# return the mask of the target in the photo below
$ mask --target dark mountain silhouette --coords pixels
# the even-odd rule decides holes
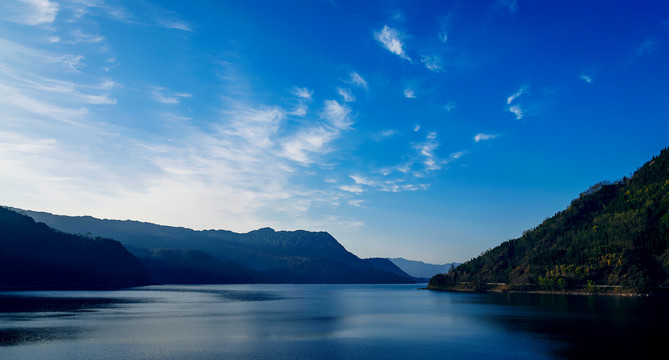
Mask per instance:
[[[233,262],[262,276],[253,278],[258,281],[277,283],[408,283],[413,282],[413,278],[384,271],[350,253],[329,234],[325,232],[293,231],[275,231],[269,228],[264,228],[246,233],[237,233],[225,230],[209,230],[197,231],[180,227],[173,227],[128,220],[102,220],[88,216],[72,217],[32,211],[20,210],[24,213],[56,229],[66,232],[108,237],[120,241],[139,257],[147,261],[140,249],[163,249],[196,250],[206,253],[219,260]]]
[[[148,273],[141,263],[117,241],[103,238],[92,238],[68,234],[54,230],[42,223],[37,223],[29,217],[15,212],[6,208],[0,207],[0,287],[6,288],[62,289],[83,288],[108,288],[147,285],[150,281]]]
[[[263,281],[262,275],[234,262],[221,260],[199,250],[163,249],[130,249],[149,272],[152,284],[205,284],[254,283]]]
[[[604,289],[608,291],[645,292],[658,291],[669,285],[669,170],[669,149],[665,148],[661,153],[635,172],[632,176],[612,183],[607,182],[596,184],[576,198],[568,208],[547,219],[540,225],[524,233],[520,238],[508,241],[459,266],[449,273],[437,275],[430,280],[429,287],[433,289],[452,289],[456,288],[485,289],[506,284],[501,288],[545,290],[584,290],[588,292]]]

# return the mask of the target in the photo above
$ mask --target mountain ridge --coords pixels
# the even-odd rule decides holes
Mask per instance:
[[[172,254],[178,257],[178,251],[201,251],[221,261],[233,262],[262,276],[255,278],[266,282],[293,283],[405,283],[414,282],[413,278],[387,272],[359,258],[345,249],[336,239],[326,232],[312,232],[303,230],[289,231],[276,231],[267,227],[244,233],[237,233],[227,230],[193,230],[188,228],[159,225],[131,220],[119,220],[99,219],[89,216],[74,217],[27,210],[18,210],[58,230],[70,233],[109,237],[118,240],[142,259],[142,250],[161,249],[173,250]],[[182,261],[171,257],[171,261]]]

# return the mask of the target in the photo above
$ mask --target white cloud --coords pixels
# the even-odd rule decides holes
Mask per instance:
[[[418,132],[420,130],[421,126],[420,124],[415,124],[413,130],[414,132]]]
[[[84,33],[81,29],[77,29],[73,31],[72,30],[71,34],[74,43],[98,43],[104,41],[104,36],[98,34],[94,34]]]
[[[354,84],[359,87],[366,89],[368,88],[368,84],[366,80],[360,75],[356,72],[351,72],[350,74],[350,78],[351,78],[349,82]]]
[[[305,166],[312,164],[315,160],[316,155],[328,153],[332,151],[331,143],[336,139],[340,137],[342,131],[350,130],[353,122],[350,116],[351,109],[340,104],[334,100],[326,100],[324,109],[321,116],[325,122],[321,124],[317,124],[309,128],[304,128],[292,135],[285,137],[282,141],[282,146],[281,156]]]
[[[592,83],[593,81],[593,77],[587,74],[582,74],[578,77],[588,83]]]
[[[449,112],[455,111],[456,109],[457,104],[453,101],[450,101],[444,105],[444,109]]]
[[[416,98],[415,91],[415,89],[411,88],[405,88],[403,91],[404,96],[407,98],[411,99]]]
[[[509,105],[522,95],[527,91],[527,87],[525,86],[523,86],[515,93],[507,98],[507,104],[509,104]]]
[[[522,119],[525,115],[524,109],[519,102],[519,98],[527,94],[527,86],[523,86],[515,93],[507,98],[507,105],[510,105],[507,110],[515,115],[518,120]],[[515,103],[515,105],[511,104]]]
[[[276,107],[270,107],[259,109],[245,109],[224,112],[225,118],[230,119],[226,124],[219,126],[219,131],[224,134],[231,135],[252,145],[258,149],[270,148],[274,143],[273,138],[279,129],[280,124],[284,117],[283,111]]]
[[[361,186],[357,185],[342,185],[337,188],[343,191],[351,192],[352,193],[359,194],[365,191]]]
[[[425,66],[428,69],[434,72],[439,72],[443,71],[442,64],[442,60],[440,56],[436,55],[425,55],[421,56],[421,61]]]
[[[475,142],[477,142],[485,140],[489,140],[494,139],[500,135],[492,134],[478,133],[473,138]]]
[[[364,200],[356,199],[358,200],[349,200],[348,203],[349,206],[358,207],[362,207]]]
[[[303,104],[299,104],[293,111],[288,114],[301,117],[306,115],[308,110],[308,108],[307,106]]]
[[[465,155],[467,153],[464,151],[459,151],[461,152],[456,152],[451,154],[450,157],[452,159],[458,159]]]
[[[508,111],[514,114],[517,120],[519,120],[523,118],[524,116],[524,111],[521,107],[520,105],[513,105],[508,108]]]
[[[337,91],[340,96],[342,96],[343,100],[346,102],[352,102],[356,100],[350,89],[338,88],[337,87]]]
[[[292,92],[295,95],[300,98],[309,99],[311,99],[314,92],[305,87],[293,87]]]
[[[314,162],[313,154],[322,154],[332,151],[327,146],[331,142],[338,137],[338,133],[321,127],[303,130],[283,141],[281,156],[304,165],[308,165]]]
[[[339,104],[336,100],[325,100],[325,108],[323,113],[323,117],[327,120],[329,124],[338,130],[348,130],[352,127],[353,122],[350,117],[351,109],[344,105]]]
[[[387,129],[380,131],[371,135],[371,139],[378,142],[394,136],[394,135],[398,134],[398,131],[394,129]]]
[[[12,20],[29,25],[37,25],[53,23],[58,13],[59,9],[58,3],[46,0],[20,0],[24,5],[28,6],[28,9],[20,9],[21,12]]]
[[[366,178],[360,175],[351,175],[350,178],[353,179],[356,184],[371,186],[375,186],[376,184],[376,182],[372,180]]]
[[[160,25],[166,28],[171,29],[180,30],[184,31],[191,32],[193,31],[191,25],[186,22],[182,21],[178,21],[162,19],[159,19],[158,22]]]
[[[435,150],[439,147],[439,143],[437,140],[437,133],[433,131],[428,133],[425,141],[417,145],[416,147],[419,151],[420,154],[424,157],[423,162],[426,170],[429,171],[437,170],[441,169],[441,161],[436,157]]]
[[[168,90],[162,87],[154,87],[152,92],[152,96],[155,101],[165,104],[179,104],[182,98],[190,98],[193,96],[188,93],[175,93],[168,95],[163,94]]]
[[[404,36],[397,30],[384,25],[383,29],[379,32],[375,32],[375,39],[381,43],[387,50],[393,53],[406,60],[411,61],[411,60],[406,54],[404,48],[404,44],[402,40]]]

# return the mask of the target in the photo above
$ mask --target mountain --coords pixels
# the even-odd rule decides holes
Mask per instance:
[[[38,223],[29,217],[15,212],[6,208],[0,207],[0,280],[0,288],[11,288],[58,289],[83,288],[110,288],[147,285],[150,281],[148,273],[141,263],[117,241],[103,238],[91,238],[63,233],[50,228],[42,223]]]
[[[501,289],[548,290],[580,290],[589,292],[600,290],[645,293],[656,291],[669,285],[669,160],[669,149],[665,148],[630,177],[611,183],[605,182],[594,185],[574,200],[568,208],[547,219],[536,228],[526,231],[520,238],[508,241],[457,267],[448,273],[437,275],[430,280],[429,289],[488,289],[495,286]]]
[[[407,278],[413,278],[419,280],[412,276],[408,274],[391,261],[385,258],[365,258],[364,261],[369,263],[381,270]]]
[[[448,263],[441,265],[425,263],[421,261],[409,260],[399,257],[401,258],[388,258],[392,262],[406,273],[413,277],[417,278],[428,279],[437,274],[447,272],[452,268],[460,264],[458,263]]]
[[[234,262],[221,260],[199,250],[163,249],[130,249],[149,272],[152,284],[208,284],[253,283],[262,282],[262,275]]]
[[[329,234],[325,232],[293,231],[275,231],[269,228],[264,228],[246,233],[237,233],[225,230],[209,230],[197,231],[180,227],[173,227],[128,220],[104,220],[86,216],[72,217],[32,211],[20,210],[25,214],[58,230],[70,233],[87,234],[112,238],[121,242],[140,258],[146,259],[142,250],[169,249],[180,250],[196,250],[207,254],[216,259],[233,263],[262,276],[253,278],[261,282],[281,283],[406,283],[415,282],[411,278],[384,271],[350,253]]]

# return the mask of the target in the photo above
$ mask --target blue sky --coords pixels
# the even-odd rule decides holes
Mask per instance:
[[[630,174],[669,143],[669,3],[665,1],[207,1],[181,1],[27,0],[0,3],[0,196],[3,205],[62,214],[138,220],[201,229],[225,229],[244,232],[263,227],[328,231],[357,256],[403,257],[437,263],[464,261],[541,223],[597,181],[617,179]]]

